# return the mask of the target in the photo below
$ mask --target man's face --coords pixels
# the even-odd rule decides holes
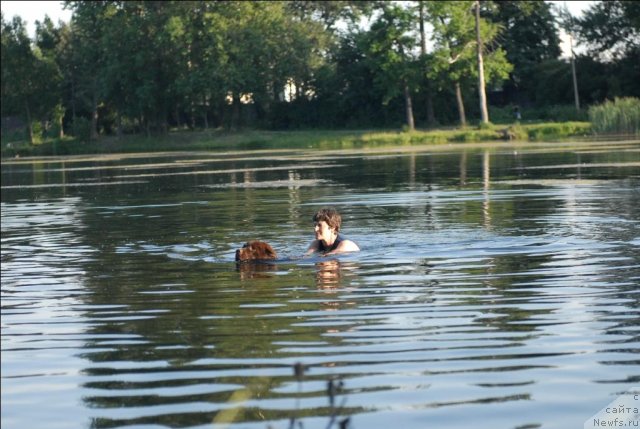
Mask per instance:
[[[314,227],[315,235],[317,240],[323,240],[328,243],[331,242],[331,239],[335,231],[324,221],[315,222]]]

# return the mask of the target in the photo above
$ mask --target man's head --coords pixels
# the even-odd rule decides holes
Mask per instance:
[[[318,224],[320,222],[324,221],[336,234],[340,231],[341,223],[341,215],[333,208],[323,208],[316,213],[313,218],[314,223]]]

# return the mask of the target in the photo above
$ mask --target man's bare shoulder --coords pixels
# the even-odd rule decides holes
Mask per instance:
[[[354,242],[350,240],[346,239],[341,242],[335,250],[336,251],[330,252],[333,253],[338,253],[355,252],[360,251],[360,249],[358,245]]]

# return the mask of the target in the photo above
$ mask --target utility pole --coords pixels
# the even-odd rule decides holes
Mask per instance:
[[[570,13],[568,9],[565,0],[564,5],[564,10],[569,21],[568,25],[565,25],[569,37],[570,49],[570,61],[572,73],[575,106],[577,111],[580,112],[580,106],[578,88],[576,72],[575,61],[575,54],[573,48],[573,17]]]
[[[577,111],[580,112],[580,104],[579,97],[577,80],[575,62],[575,57],[573,49],[573,43],[571,34],[569,34],[570,45],[571,55],[571,64],[573,84],[574,96],[575,106]]]

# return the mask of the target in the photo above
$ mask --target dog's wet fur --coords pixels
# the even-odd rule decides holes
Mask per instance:
[[[278,257],[276,251],[267,243],[262,241],[254,240],[255,241],[250,241],[244,244],[242,248],[236,250],[235,259],[237,262],[258,261],[263,261],[274,260]]]

